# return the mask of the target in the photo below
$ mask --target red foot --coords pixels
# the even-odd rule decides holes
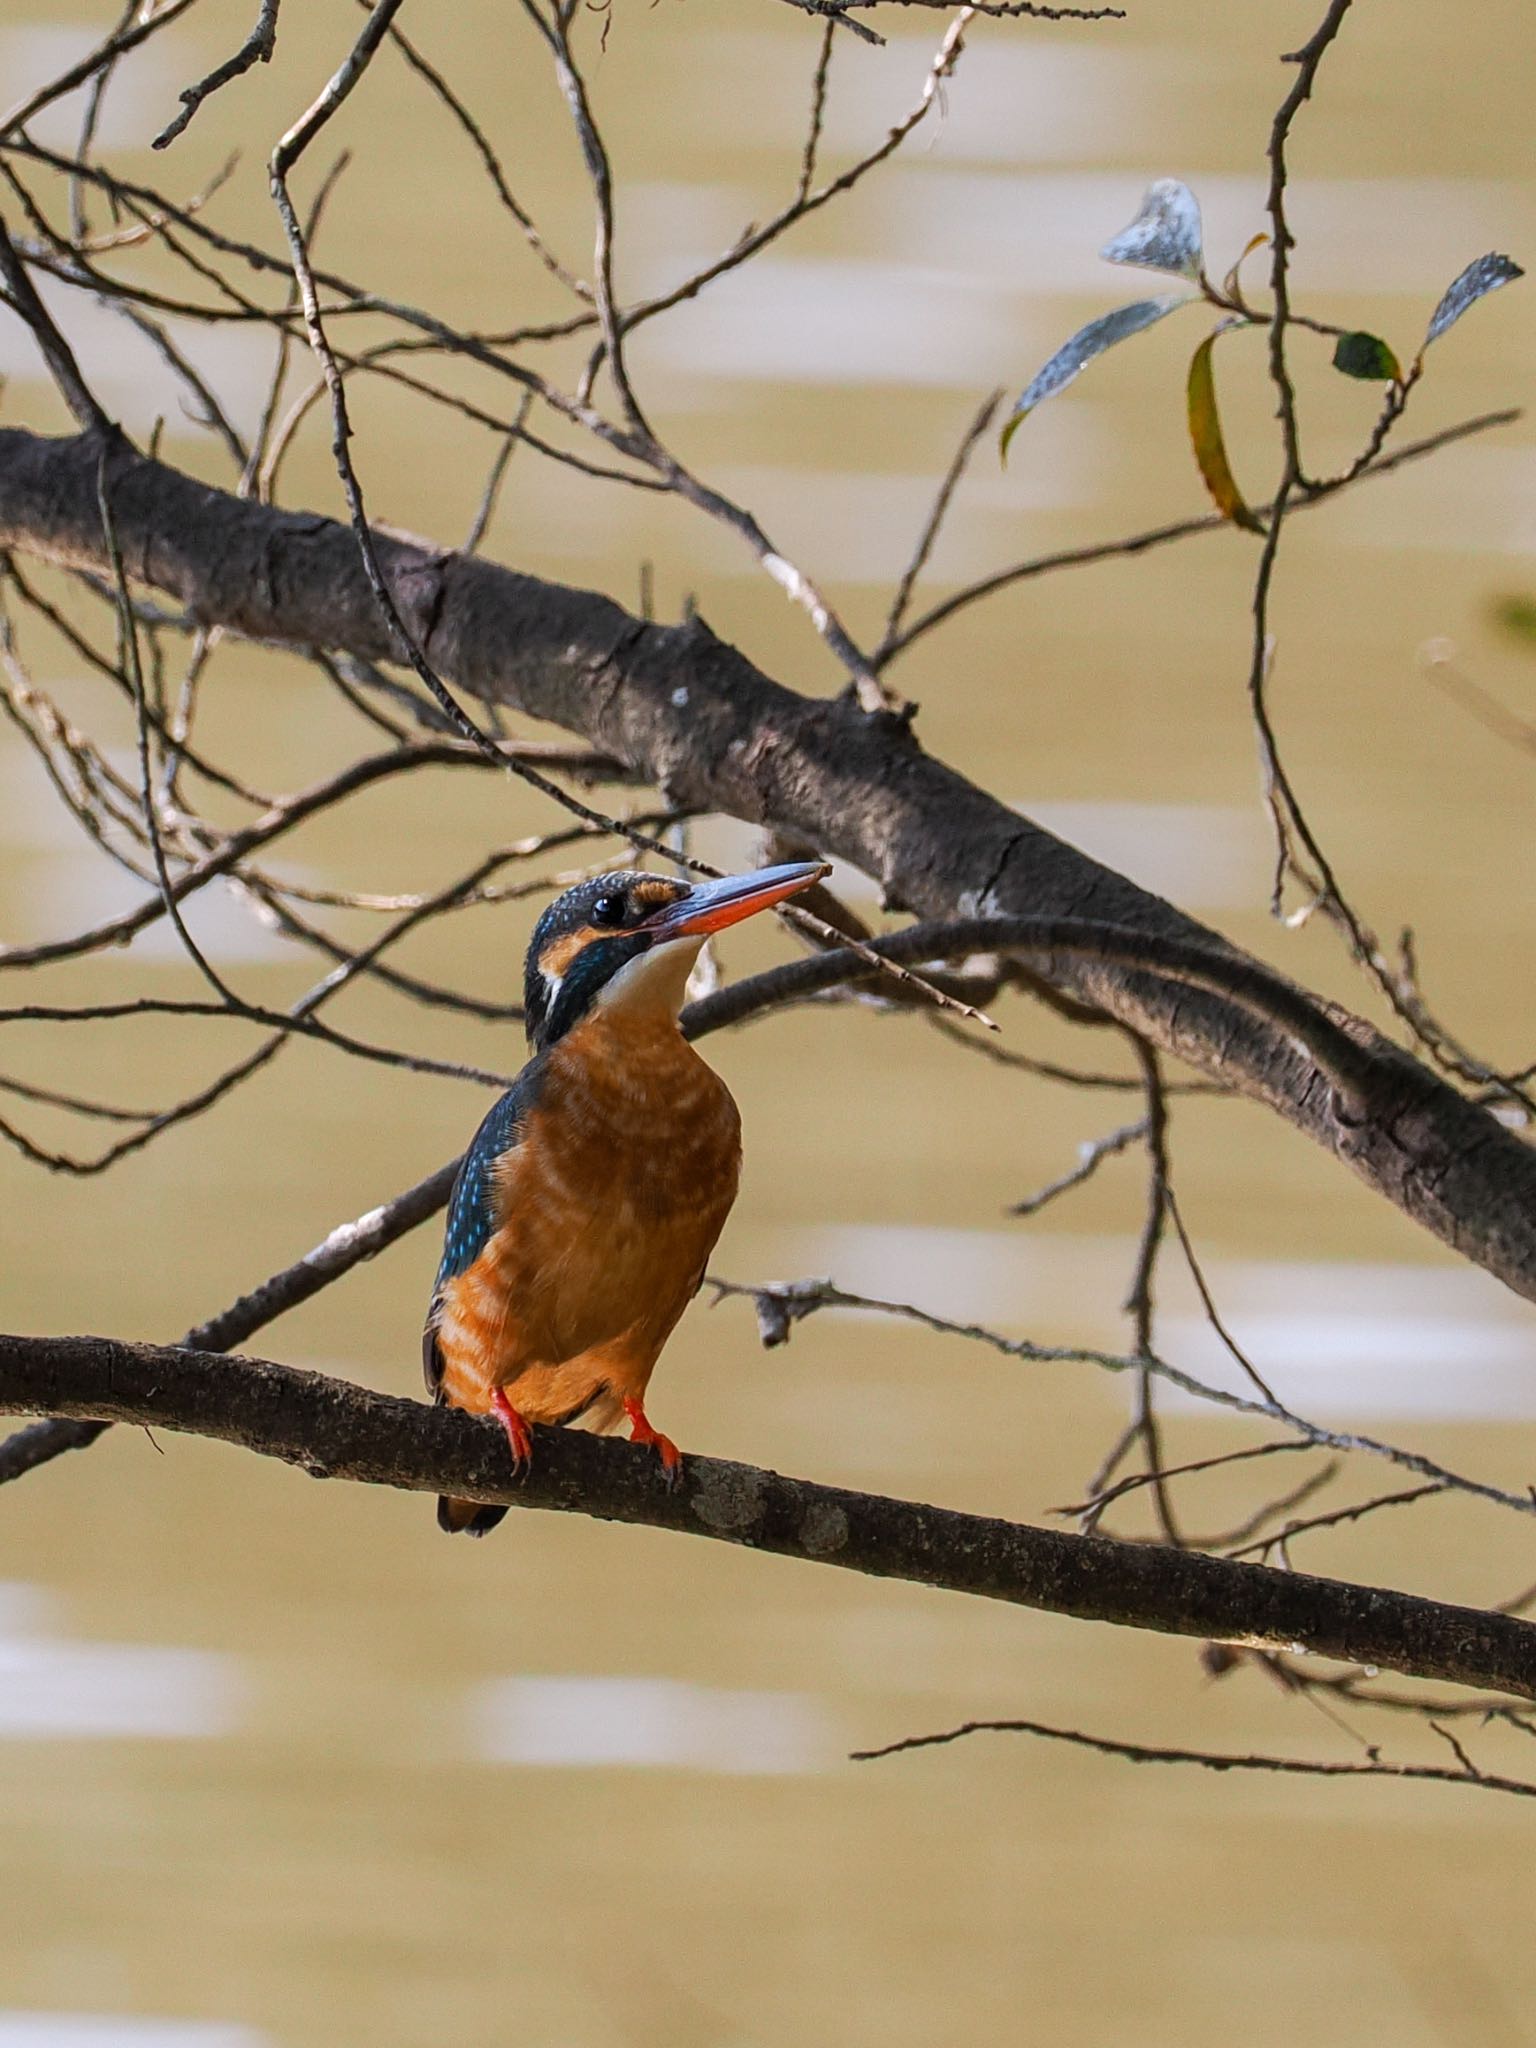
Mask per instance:
[[[532,1441],[528,1425],[524,1418],[511,1404],[503,1388],[498,1387],[492,1396],[492,1410],[506,1430],[515,1472],[521,1475],[532,1463]]]
[[[669,1486],[676,1484],[681,1471],[682,1455],[673,1441],[653,1428],[645,1414],[642,1401],[626,1397],[624,1408],[631,1427],[631,1443],[653,1447],[658,1454],[666,1481]]]

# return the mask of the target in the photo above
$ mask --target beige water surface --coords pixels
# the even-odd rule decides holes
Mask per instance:
[[[1358,1760],[1360,1740],[1250,1671],[1213,1685],[1192,1648],[567,1517],[514,1516],[484,1545],[446,1542],[426,1501],[308,1479],[227,1449],[122,1431],[0,1496],[0,2048],[396,2048],[448,2039],[531,2048],[955,2048],[974,2043],[1511,2048],[1536,2041],[1530,1807],[1457,1788],[1196,1775],[1001,1736],[863,1766],[847,1750],[995,1714],[1165,1742]],[[1135,0],[1128,22],[980,24],[939,118],[883,176],[636,344],[652,412],[689,460],[741,497],[871,638],[952,446],[987,388],[1022,385],[1067,331],[1145,283],[1094,261],[1153,175],[1181,174],[1202,194],[1217,269],[1261,223],[1263,141],[1311,9]],[[1425,684],[1418,650],[1445,635],[1468,673],[1531,716],[1536,669],[1491,623],[1492,602],[1536,578],[1536,464],[1523,426],[1467,444],[1294,524],[1277,578],[1275,706],[1294,774],[1352,892],[1384,934],[1411,923],[1434,1000],[1490,1058],[1532,1057],[1533,765]],[[709,1047],[743,1106],[748,1172],[717,1270],[754,1280],[815,1274],[1046,1339],[1116,1345],[1143,1189],[1135,1152],[1029,1224],[1001,1213],[1132,1109],[984,1066],[906,1015],[792,1013]],[[923,644],[897,673],[934,752],[1314,986],[1365,1004],[1330,935],[1268,919],[1269,849],[1243,695],[1255,544],[1234,532],[1024,586]],[[1536,1471],[1536,1323],[1258,1109],[1183,1103],[1172,1136],[1182,1202],[1230,1321],[1298,1407],[1519,1486]],[[167,1339],[460,1148],[484,1098],[298,1046],[230,1103],[102,1180],[57,1179],[0,1152],[4,1326]],[[1361,0],[1295,133],[1296,280],[1314,309],[1413,347],[1444,284],[1486,247],[1536,256],[1528,109],[1536,30],[1525,6]],[[823,1315],[765,1354],[743,1303],[698,1304],[668,1350],[651,1406],[686,1447],[1031,1520],[1076,1499],[1124,1414],[1123,1389],[1081,1367],[1030,1368],[903,1325]],[[621,288],[649,291],[727,243],[792,187],[819,28],[769,0],[617,0],[593,83],[621,171]],[[932,590],[1005,561],[1203,510],[1181,420],[1189,330],[1171,322],[1102,364],[1021,430],[1005,475],[985,448],[939,552]],[[493,329],[550,303],[452,132],[395,65],[380,65],[334,132],[360,151],[328,226],[339,268]],[[645,559],[664,615],[693,594],[717,629],[798,688],[837,684],[813,632],[728,536],[681,509],[543,473],[522,453],[485,545],[495,558],[636,602]],[[274,64],[230,88],[165,160],[144,148],[185,80],[234,44],[248,8],[205,8],[125,73],[103,137],[116,162],[189,190],[238,142],[248,155],[220,218],[277,245],[259,162],[354,32],[350,9],[290,6]],[[518,10],[466,0],[410,24],[491,123],[515,181],[560,245],[585,260],[587,204],[561,110]],[[292,842],[287,873],[375,891],[432,886],[544,813],[490,780],[442,774]],[[1436,1501],[1297,1551],[1297,1563],[1483,1602],[1536,1578],[1532,1546],[1512,1517]],[[409,1393],[436,1230],[423,1231],[262,1336],[267,1354]],[[296,661],[229,649],[209,686],[206,738],[275,787],[300,787],[359,741],[346,713]],[[119,903],[10,735],[0,736],[0,919],[8,940],[81,925]],[[469,527],[487,450],[456,427],[359,386],[357,450],[375,514],[450,543]],[[1512,286],[1439,344],[1417,430],[1529,397],[1536,298]],[[153,1102],[182,1092],[225,1048],[144,1028],[110,1042],[18,1036],[5,1071]],[[834,159],[879,137],[917,90],[938,24],[891,14],[884,51],[841,39],[828,118]],[[106,316],[58,302],[102,391],[137,432],[169,409],[167,451],[214,473],[208,450]],[[12,0],[0,25],[0,101],[54,68],[115,10]],[[530,918],[517,908],[461,918],[415,958],[499,996],[513,991]],[[522,1056],[511,1028],[404,1012],[361,992],[339,1014],[351,1027],[507,1070]],[[1232,453],[1256,498],[1274,462],[1259,340],[1243,338],[1222,373]],[[275,1002],[304,984],[268,935],[230,903],[198,928],[244,989]],[[1331,467],[1367,432],[1376,395],[1332,377],[1323,358],[1304,382],[1309,454]],[[195,986],[159,936],[58,980],[70,998]],[[6,421],[62,423],[15,322],[3,323]],[[260,403],[265,355],[226,329],[198,356],[244,418]],[[1189,1285],[1169,1275],[1163,1342],[1183,1363],[1222,1370]],[[1014,1003],[1007,1044],[1099,1065],[1120,1054]],[[284,472],[287,503],[338,506],[319,420]],[[39,643],[40,665],[80,717],[127,744],[101,696]],[[1220,1527],[1255,1496],[1230,1473],[1190,1495],[1192,1519]],[[1172,1452],[1195,1459],[1240,1439],[1206,1415],[1174,1413]],[[731,970],[786,956],[786,935],[756,930],[726,949]],[[1394,1725],[1389,1754],[1446,1754]]]

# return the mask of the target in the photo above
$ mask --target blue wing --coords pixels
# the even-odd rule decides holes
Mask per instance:
[[[472,1266],[496,1228],[494,1173],[497,1161],[520,1142],[521,1130],[535,1094],[537,1062],[531,1062],[507,1093],[501,1097],[485,1117],[464,1156],[449,1199],[443,1253],[434,1286],[432,1303],[423,1335],[423,1363],[428,1390],[436,1394],[441,1379],[442,1362],[436,1339],[437,1310],[445,1284]]]

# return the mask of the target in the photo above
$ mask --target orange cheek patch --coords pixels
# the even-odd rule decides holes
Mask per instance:
[[[640,883],[632,888],[630,899],[647,911],[655,911],[675,902],[688,893],[686,885],[672,882],[663,878]]]
[[[540,970],[552,980],[560,979],[587,945],[601,936],[595,929],[589,926],[558,937],[545,949],[539,960]]]

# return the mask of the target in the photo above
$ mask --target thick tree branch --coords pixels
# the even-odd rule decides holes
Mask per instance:
[[[360,1262],[369,1259],[445,1207],[460,1162],[457,1157],[421,1181],[356,1218],[336,1226],[303,1257],[266,1279],[219,1313],[188,1331],[180,1348],[207,1353],[227,1351],[320,1292]],[[109,1423],[57,1415],[29,1425],[0,1441],[0,1484],[11,1481],[71,1450],[85,1448],[97,1440]]]
[[[902,720],[783,689],[693,618],[672,627],[637,619],[606,598],[381,534],[378,555],[398,608],[439,675],[472,694],[577,731],[689,810],[717,810],[794,832],[876,876],[891,899],[926,915],[1068,917],[1221,950],[1223,942],[1175,909],[1060,842],[925,753]],[[1333,1009],[1336,1024],[1402,1085],[1364,1121],[1355,1119],[1289,1035],[1205,992],[1098,958],[1064,955],[1050,961],[1050,979],[1158,1045],[1267,1105],[1347,1162],[1373,1189],[1528,1298],[1536,1299],[1536,1153],[1362,1022]],[[283,512],[218,491],[115,443],[108,466],[111,500],[128,573],[178,599],[194,617],[261,640],[341,649],[365,660],[390,660],[393,645],[346,527],[315,516]],[[106,562],[96,497],[98,437],[59,440],[0,430],[0,544],[98,572]]]
[[[1404,1594],[1163,1548],[1066,1534],[805,1481],[726,1461],[690,1456],[680,1486],[669,1492],[648,1455],[577,1431],[537,1430],[533,1471],[516,1481],[499,1426],[268,1362],[99,1339],[0,1336],[0,1409],[142,1424],[215,1438],[300,1466],[312,1474],[670,1529],[801,1559],[1091,1620],[1257,1647],[1295,1649],[1400,1673],[1536,1698],[1536,1624]]]

